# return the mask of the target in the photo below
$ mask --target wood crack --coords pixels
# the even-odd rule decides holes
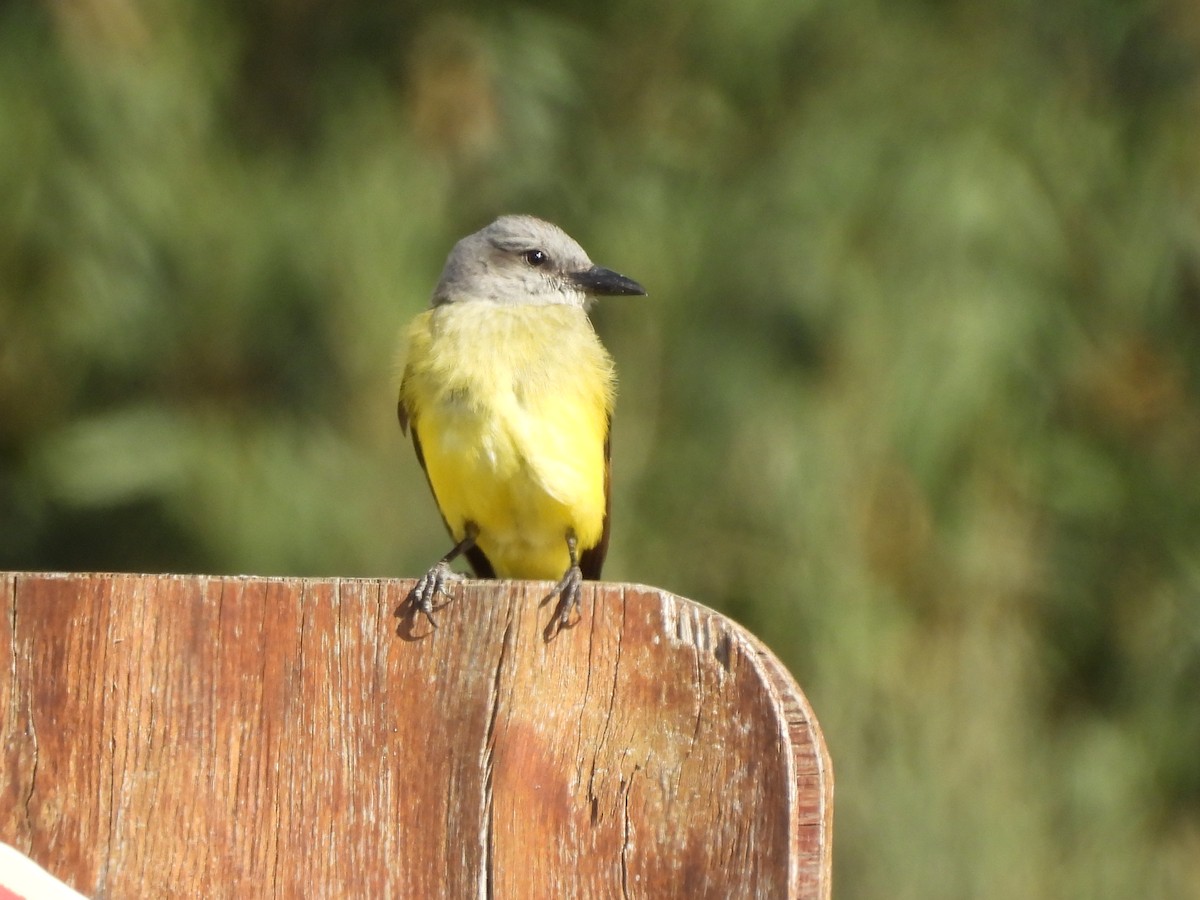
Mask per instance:
[[[480,868],[480,881],[478,895],[482,900],[492,900],[495,882],[495,862],[494,755],[496,726],[500,707],[500,695],[501,681],[506,661],[512,645],[513,631],[513,618],[510,606],[488,699],[489,715],[482,756],[483,777],[482,781],[483,791],[480,835],[483,864]]]
[[[21,805],[23,823],[26,835],[31,835],[33,831],[32,800],[36,789],[39,761],[39,744],[31,704],[25,701],[24,717],[26,732],[31,755],[27,788],[23,793]],[[11,700],[16,701],[18,693],[18,660],[22,658],[18,651],[18,623],[17,578],[12,578],[9,584],[11,679],[12,688]]]

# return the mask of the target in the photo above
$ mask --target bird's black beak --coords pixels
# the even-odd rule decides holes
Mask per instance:
[[[572,273],[568,276],[571,281],[589,293],[596,295],[620,295],[633,296],[646,294],[645,289],[636,281],[609,269],[593,265],[590,269]]]

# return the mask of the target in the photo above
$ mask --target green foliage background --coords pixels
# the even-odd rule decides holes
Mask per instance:
[[[413,2],[83,0],[68,4],[0,3],[0,568],[415,576],[445,549],[445,535],[394,414],[396,336],[426,301],[451,242],[502,212],[527,211],[559,222],[601,261],[643,281],[650,299],[606,301],[595,318],[623,376],[615,429],[615,532],[607,577],[657,584],[725,611],[761,634],[796,674],[820,714],[838,773],[835,882],[839,896],[893,898],[1200,897],[1200,14],[1193,0],[914,0],[466,3],[449,12]]]

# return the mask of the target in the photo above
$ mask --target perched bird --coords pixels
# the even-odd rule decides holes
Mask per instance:
[[[610,423],[615,393],[615,365],[592,328],[586,312],[597,295],[645,295],[640,283],[593,263],[579,245],[557,226],[530,216],[508,215],[458,242],[450,253],[428,310],[418,315],[407,331],[407,354],[397,412],[402,430],[408,430],[454,547],[420,579],[411,594],[412,605],[434,625],[435,599],[455,576],[449,564],[464,553],[478,577],[557,580],[555,630],[569,625],[579,605],[582,579],[599,579],[609,540]]]

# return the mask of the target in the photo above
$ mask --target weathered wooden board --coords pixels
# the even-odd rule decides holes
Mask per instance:
[[[772,655],[738,625],[688,600],[641,586],[586,583],[580,624],[546,640],[552,605],[539,605],[551,585],[525,582],[465,582],[438,616],[437,630],[401,610],[412,581],[8,573],[0,583],[8,603],[0,624],[0,706],[4,751],[0,787],[0,841],[14,846],[87,895],[119,897],[829,897],[832,772],[815,718],[800,690]]]

